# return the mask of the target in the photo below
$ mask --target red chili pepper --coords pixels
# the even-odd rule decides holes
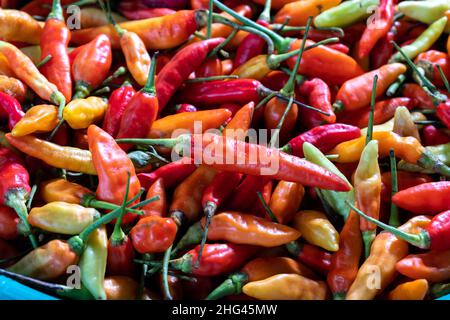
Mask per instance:
[[[270,217],[266,210],[266,209],[259,198],[257,198],[253,204],[251,213],[252,212],[256,213],[254,214],[269,219],[270,219]],[[273,180],[268,180],[263,187],[261,192],[261,196],[264,201],[264,203],[269,204],[272,195],[273,185]]]
[[[258,55],[263,53],[266,47],[266,43],[264,39],[254,34],[250,33],[243,40],[240,44],[237,50],[233,63],[233,69],[235,69],[252,58]],[[263,20],[259,19],[257,23],[265,27],[269,27],[269,23]]]
[[[404,96],[410,98],[414,100],[414,106],[415,104],[418,108],[425,109],[434,109],[434,106],[432,98],[426,93],[420,85],[413,83],[408,83],[403,86],[403,90],[402,92]]]
[[[265,185],[269,179],[263,176],[250,175],[246,175],[242,180],[240,184],[235,188],[226,203],[226,207],[232,210],[238,210],[241,212],[251,212],[253,208],[253,205],[257,199],[258,200],[257,192],[262,192]]]
[[[124,238],[119,242],[115,242],[111,237],[108,243],[107,266],[107,271],[109,275],[114,275],[133,276],[135,270],[134,259],[135,255],[133,245],[130,239],[124,234]]]
[[[162,217],[166,216],[168,208],[167,203],[167,198],[165,190],[165,185],[163,179],[159,178],[151,185],[147,192],[146,199],[150,199],[158,195],[159,199],[149,203],[142,207],[141,211],[144,211],[144,215],[139,218],[150,216],[157,216]]]
[[[398,171],[397,174],[398,188],[398,192],[421,184],[428,183],[433,181],[431,177],[425,174],[421,174],[408,172],[404,171]],[[382,182],[381,197],[381,201],[385,203],[390,203],[392,194],[392,180],[390,172],[386,172],[381,175]]]
[[[173,14],[177,11],[167,8],[146,8],[130,10],[131,9],[121,9],[119,5],[119,11],[123,16],[129,20],[141,20],[151,18],[159,17],[167,15]]]
[[[422,133],[422,145],[427,146],[431,146],[449,143],[450,141],[450,137],[449,135],[439,131],[435,126],[431,125],[428,125],[423,128]]]
[[[84,45],[79,46],[75,48],[71,51],[70,51],[68,55],[69,57],[70,65],[72,66],[74,61],[76,57],[88,44],[84,44]]]
[[[329,88],[327,84],[322,80],[318,78],[314,78],[314,79],[304,82],[299,86],[299,90],[300,94],[309,97],[309,104],[321,110],[330,114],[330,117],[319,113],[319,115],[325,122],[332,123],[336,122],[336,116],[334,113],[331,101],[331,93]]]
[[[19,232],[18,228],[20,220],[15,212],[10,208],[6,206],[0,205],[0,238],[6,240],[14,240],[19,236]]]
[[[428,51],[420,53],[414,61],[417,66],[422,67],[425,72],[426,77],[434,84],[439,87],[444,87],[444,82],[437,67],[440,66],[446,78],[449,79],[450,77],[450,59],[449,55],[445,52],[434,50],[428,50]]]
[[[386,64],[387,64],[390,58],[394,53],[394,46],[391,41],[394,41],[396,33],[396,27],[397,23],[395,23],[388,32],[387,34],[380,38],[371,51],[370,56],[370,61],[373,68],[377,69]]]
[[[170,189],[177,185],[195,171],[196,165],[192,163],[191,159],[187,158],[183,158],[163,166],[154,171],[150,173],[141,173],[137,175],[142,187],[148,189],[157,179],[162,178],[166,187]]]
[[[1,115],[0,116],[4,115],[8,117],[8,126],[11,131],[15,124],[21,120],[25,113],[24,113],[20,104],[15,98],[7,94],[0,92],[0,111]]]
[[[195,75],[197,78],[204,77],[209,77],[223,75],[222,67],[222,63],[221,60],[215,57],[211,57],[213,58],[206,59],[195,71]]]
[[[158,103],[158,98],[156,97],[155,84],[156,57],[154,54],[153,56],[146,85],[131,98],[123,113],[121,120],[119,129],[117,134],[117,138],[141,138],[146,137],[154,121],[157,117],[159,108]],[[121,148],[126,151],[133,146],[132,145],[126,144],[121,144]]]
[[[156,89],[160,111],[163,110],[174,93],[189,76],[194,71],[201,65],[209,52],[225,40],[224,38],[216,38],[193,43],[178,51],[168,64],[165,65],[161,71],[160,71],[156,80]]]
[[[54,0],[51,13],[49,14],[42,33],[40,45],[41,49],[41,60],[50,55],[51,55],[51,58],[40,70],[45,77],[58,88],[58,89],[64,96],[67,102],[71,100],[72,94],[72,82],[70,70],[70,61],[68,55],[68,45],[70,41],[70,31],[66,25],[63,15],[63,12],[60,1]]]
[[[31,233],[30,226],[27,220],[27,216],[28,214],[26,206],[26,202],[29,196],[31,189],[29,185],[29,174],[20,158],[12,151],[6,148],[0,148],[0,178],[1,176],[0,185],[0,204],[8,206],[15,210],[23,224],[25,233],[29,234],[30,240],[33,246],[37,248],[37,243],[34,237]]]
[[[393,24],[394,20],[395,6],[395,0],[380,0],[377,12],[377,16],[373,20],[373,22],[368,25],[365,30],[360,40],[359,46],[359,50],[358,54],[360,58],[366,57],[373,48],[378,40],[387,34]]]
[[[102,129],[112,136],[116,137],[119,130],[120,122],[125,109],[133,96],[134,96],[136,92],[130,83],[126,82],[120,87],[113,91],[109,99],[109,105],[107,109],[103,120]]]
[[[194,268],[194,265],[197,260],[200,246],[197,246],[178,259],[170,261],[170,266],[185,273],[201,276],[216,276],[229,273],[242,266],[257,251],[257,247],[253,246],[228,243],[226,244],[206,244],[204,247],[203,253],[200,259],[200,263],[198,268]]]
[[[337,145],[342,142],[354,139],[360,137],[360,129],[357,127],[339,123],[333,124],[323,125],[310,130],[301,134],[289,141],[286,145],[281,148],[282,151],[299,157],[303,157],[303,145],[305,142],[309,142],[323,152],[327,152],[334,148]]]
[[[447,128],[450,128],[450,99],[440,104],[439,104],[436,109],[436,114],[437,116]]]
[[[285,85],[289,79],[289,75],[284,72],[280,71],[272,71],[264,77],[261,81],[262,84],[266,87],[272,90],[277,91],[281,90]]]
[[[84,46],[82,48],[75,58],[72,65],[72,75],[75,82],[75,94],[73,95],[73,99],[86,97],[95,88],[107,77],[112,61],[112,57],[111,44],[109,39],[106,35],[101,34]]]
[[[349,47],[344,44],[340,43],[335,43],[333,44],[327,44],[326,46],[332,49],[339,51],[343,53],[348,54],[350,51]]]
[[[172,244],[175,239],[178,227],[172,218],[166,218],[155,216],[151,216],[140,219],[139,221],[132,229],[130,233],[135,250],[141,253],[152,253],[163,252]]]
[[[292,242],[287,245],[287,247],[289,252],[298,260],[308,266],[324,274],[326,274],[330,271],[332,255],[329,253],[318,247],[304,243]]]
[[[199,110],[194,106],[190,104],[179,104],[175,106],[176,113],[193,112],[195,112]]]

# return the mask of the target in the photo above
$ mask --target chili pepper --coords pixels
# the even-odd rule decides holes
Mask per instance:
[[[322,12],[334,7],[338,6],[341,2],[340,0],[311,0],[302,2],[298,1],[289,3],[283,6],[277,13],[274,18],[275,23],[282,23],[288,19],[288,25],[301,26],[305,25],[306,21],[309,16],[315,17],[321,14]]]
[[[79,260],[79,264],[81,276],[81,280],[84,285],[89,291],[95,299],[99,299],[106,300],[106,294],[104,288],[104,280],[106,268],[108,250],[107,249],[108,240],[105,226],[96,229],[90,234],[86,246]]]
[[[378,79],[376,90],[376,96],[379,97],[384,93],[391,83],[395,81],[399,75],[406,72],[406,66],[399,63],[393,63],[381,67],[376,70],[368,72],[358,77],[349,80],[344,83],[339,90],[336,96],[336,101],[334,105],[335,108],[342,107],[346,110],[356,110],[369,105],[371,96],[374,76],[377,75]]]
[[[50,101],[60,106],[60,108],[64,107],[66,101],[63,95],[58,90],[56,86],[48,81],[38,70],[31,60],[16,47],[9,43],[0,40],[0,51],[6,58],[12,70],[14,70],[19,79],[23,81],[39,95],[42,99]]]
[[[450,209],[450,205],[448,201],[450,194],[450,182],[446,181],[442,181],[438,182],[431,182],[420,184],[398,192],[392,199],[395,204],[400,207],[411,212],[426,214],[435,214]]]
[[[0,75],[0,93],[3,93],[10,96],[12,98],[16,98],[19,102],[23,102],[25,98],[25,96],[27,89],[25,85],[19,80],[13,77],[3,76],[5,75]]]
[[[315,278],[314,273],[306,267],[291,258],[283,257],[269,257],[265,258],[256,258],[244,265],[240,271],[232,274],[226,280],[207,296],[206,300],[216,300],[229,295],[236,295],[242,293],[242,288],[246,283],[262,280],[278,274],[288,273],[301,275],[310,278]]]
[[[413,42],[403,47],[402,49],[408,58],[414,59],[418,54],[427,50],[433,45],[443,32],[448,20],[445,16],[436,21],[432,24]],[[398,52],[391,57],[390,62],[400,61],[404,61],[406,59]]]
[[[394,22],[395,4],[395,0],[380,0],[380,3],[378,7],[377,18],[370,21],[361,38],[359,44],[358,50],[358,54],[359,58],[366,57],[373,48],[378,40],[387,34]]]
[[[60,201],[56,201],[47,204],[41,207],[33,207],[28,216],[28,222],[33,226],[49,232],[71,235],[79,234],[82,231],[96,219],[100,216],[99,212],[95,209],[83,207],[77,204],[68,203]]]
[[[174,241],[177,231],[177,226],[175,222],[172,218],[165,218],[157,216],[148,216],[139,220],[137,224],[132,228],[130,233],[135,250],[141,253],[147,253],[164,252]]]
[[[431,24],[443,16],[447,10],[450,10],[450,6],[447,1],[439,0],[434,0],[421,3],[417,3],[413,1],[403,1],[399,3],[397,7],[400,12],[413,19],[427,24]],[[450,32],[450,29],[447,25],[446,32]]]
[[[406,242],[387,232],[381,232],[375,239],[372,245],[370,255],[365,261],[359,269],[357,275],[346,296],[346,300],[371,300],[388,285],[394,280],[396,273],[395,264],[402,259],[408,254],[408,246]],[[399,228],[403,230],[418,233],[431,221],[426,216],[417,216],[407,222]],[[373,279],[374,271],[378,275],[378,279]]]
[[[35,132],[50,132],[57,126],[58,122],[58,111],[56,107],[52,105],[43,104],[34,106],[27,111],[20,120],[15,125],[12,129],[11,134],[16,137],[19,137],[34,133]]]
[[[325,46],[329,46],[328,47],[341,52],[345,54],[348,54],[350,51],[349,47],[344,44],[340,43],[336,43],[334,44],[329,44]]]
[[[291,182],[284,181],[280,181],[277,185],[270,199],[269,206],[274,215],[279,223],[285,224],[290,222],[299,208],[305,193],[304,187],[300,184]]]
[[[396,270],[400,273],[412,279],[424,279],[433,282],[440,282],[448,280],[450,276],[450,250],[445,251],[430,251],[425,253],[408,255],[396,264]]]
[[[420,137],[418,129],[409,111],[406,107],[401,106],[396,109],[394,117],[394,123],[393,132],[401,136],[406,137],[408,136],[416,138],[420,143]]]
[[[248,61],[252,58],[257,56],[263,53],[266,47],[266,43],[264,39],[253,33],[249,33],[244,39],[236,50],[236,54],[233,63],[233,68],[235,69],[239,67],[243,64]],[[257,23],[267,28],[269,24],[260,18],[257,21]]]
[[[210,77],[223,75],[222,68],[222,61],[217,58],[213,57],[208,59],[203,62],[203,64],[198,67],[195,72],[195,76],[198,78],[206,77]]]
[[[126,9],[121,10],[119,6],[119,8],[120,13],[127,19],[130,20],[144,20],[144,19],[160,17],[173,14],[177,12],[173,10],[168,8],[149,8],[133,10],[124,10]]]
[[[209,110],[193,112],[189,112],[171,115],[155,120],[147,136],[150,138],[167,138],[172,137],[174,132],[178,129],[180,129],[184,132],[188,132],[195,133],[195,123],[200,120],[202,125],[201,128],[202,132],[203,132],[209,129],[214,129],[219,127],[231,116],[231,112],[227,109],[215,109],[213,113]]]
[[[304,239],[310,243],[330,251],[334,252],[339,249],[339,235],[333,226],[322,212],[311,210],[304,210],[298,212],[294,217],[294,228],[299,231]]]
[[[350,183],[346,178],[339,170],[331,161],[327,159],[325,155],[321,153],[319,149],[318,149],[308,142],[303,143],[303,151],[307,160],[312,162],[326,169],[335,174],[345,181],[351,189],[347,192],[339,192],[328,190],[320,190],[319,192],[328,205],[337,213],[344,217],[346,220],[349,210],[345,203],[345,200],[354,201],[354,192],[353,188]]]
[[[181,271],[185,273],[201,276],[215,276],[229,273],[230,272],[241,266],[255,253],[257,248],[253,246],[232,244],[234,243],[230,243],[226,244],[206,244],[200,259],[200,263],[198,268],[194,268],[194,264],[197,259],[199,254],[200,246],[197,246],[178,259],[170,261],[170,267]]]
[[[104,288],[106,296],[106,300],[134,300],[138,299],[138,289],[139,285],[136,281],[131,278],[127,276],[109,276],[104,278]]]
[[[196,112],[199,110],[196,107],[190,104],[179,104],[175,106],[176,112],[177,113],[192,112]]]
[[[72,75],[75,82],[75,93],[72,98],[74,99],[84,98],[106,78],[112,63],[112,59],[111,44],[109,39],[106,35],[102,34],[95,38],[82,48],[75,58],[72,65]]]
[[[130,189],[129,198],[133,197],[139,192],[140,184],[135,172],[134,166],[123,150],[119,147],[111,136],[95,125],[91,125],[88,129],[88,136],[89,148],[92,154],[92,162],[98,174],[99,182],[96,193],[98,199],[119,205],[122,201],[125,190],[126,172],[130,173]],[[136,216],[129,213],[123,217],[123,224],[129,223],[134,220]]]
[[[40,23],[34,19],[27,13],[20,10],[2,9],[0,12],[0,37],[5,41],[15,41],[28,43],[35,44],[39,44],[41,35],[43,33],[43,29]]]
[[[420,85],[411,83],[410,83],[403,85],[403,90],[402,92],[404,96],[413,99],[413,103],[420,108],[425,109],[434,109],[434,105],[432,100],[430,96],[426,93]]]
[[[317,127],[305,132],[290,140],[286,145],[281,148],[282,151],[298,157],[303,157],[303,146],[306,141],[310,143],[323,152],[327,152],[339,143],[360,137],[360,130],[356,127],[344,124],[336,123],[338,124],[328,124]]]
[[[246,175],[239,184],[232,192],[227,201],[226,207],[235,210],[240,210],[246,212],[251,212],[253,208],[253,204],[257,201],[257,192],[262,192],[265,185],[269,179],[256,175]],[[227,172],[230,174],[233,172]]]
[[[336,122],[336,117],[333,111],[331,103],[331,95],[330,90],[327,84],[322,80],[318,78],[315,78],[308,81],[303,82],[299,87],[300,94],[304,95],[309,97],[309,104],[315,106],[319,109],[331,115],[327,116],[320,114],[320,116],[325,122],[332,123]]]
[[[447,128],[450,128],[450,100],[446,100],[448,101],[439,104],[436,109],[436,114],[438,118],[442,121]]]
[[[358,166],[355,172],[354,181],[356,206],[361,210],[370,214],[375,219],[379,219],[381,190],[381,175],[378,163],[378,144],[376,140],[372,140],[365,147],[360,159]],[[360,220],[360,227],[365,247],[365,253],[367,258],[370,253],[370,247],[376,235],[376,226],[368,223],[364,220]]]
[[[0,93],[0,113],[4,113],[8,118],[8,126],[11,131],[15,126],[21,120],[24,115],[24,113],[20,104],[14,97],[8,94],[1,92]]]
[[[389,58],[391,57],[394,52],[394,47],[392,43],[395,38],[397,30],[397,26],[394,21],[394,24],[388,32],[378,40],[371,51],[370,56],[370,60],[372,68],[376,68],[377,69],[384,65],[388,63]]]
[[[434,146],[449,143],[450,141],[450,136],[442,132],[432,125],[428,125],[423,128],[422,133],[422,142],[424,146]]]
[[[80,23],[81,29],[96,27],[107,25],[109,22],[106,12],[105,14],[102,9],[91,7],[83,7],[80,11]],[[119,22],[123,22],[127,20],[127,19],[120,15],[112,12],[113,20]]]
[[[180,10],[175,13],[159,17],[132,21],[123,22],[118,24],[121,28],[137,34],[142,40],[148,50],[157,50],[170,49],[178,46],[184,42],[200,27],[206,25],[206,15],[204,11],[186,10]],[[72,33],[72,41],[77,44],[85,44],[101,34],[106,35],[111,41],[112,48],[119,48],[119,38],[111,25],[101,26],[102,27],[90,28],[76,31]]]
[[[40,44],[41,48],[41,60],[50,55],[52,57],[41,69],[42,74],[52,83],[53,83],[64,96],[66,101],[70,101],[72,94],[72,83],[70,69],[70,63],[68,55],[68,46],[70,39],[70,31],[66,25],[64,20],[63,13],[60,1],[54,0],[52,4],[52,10],[48,17],[42,32]]]
[[[8,206],[15,210],[21,221],[23,226],[23,231],[28,235],[33,246],[35,249],[37,246],[37,241],[31,233],[30,225],[27,220],[27,216],[28,214],[26,204],[25,204],[28,199],[31,188],[29,185],[29,174],[20,158],[13,152],[9,149],[5,148],[0,148],[1,161],[0,166],[0,176],[2,176],[0,184],[0,204]]]
[[[426,183],[433,182],[432,178],[427,175],[423,174],[413,173],[402,171],[397,172],[398,187],[398,191],[400,191],[413,187]],[[387,203],[391,201],[391,195],[392,181],[390,172],[386,172],[381,175],[382,184],[381,195],[381,202]]]
[[[327,282],[333,294],[333,298],[336,300],[344,300],[346,294],[357,275],[359,266],[359,262],[362,252],[362,237],[361,237],[359,216],[351,210],[343,228],[339,236],[339,250],[334,253],[331,259],[331,263],[330,270],[327,276]]]
[[[441,162],[438,158],[421,145],[414,137],[402,137],[390,131],[375,131],[373,134],[373,139],[378,141],[379,147],[379,157],[388,155],[389,149],[393,148],[398,157],[410,163],[417,164],[424,168],[430,169],[440,174],[447,175],[447,166]],[[333,161],[346,163],[358,161],[362,150],[364,147],[365,138],[363,135],[362,137],[339,144],[336,148],[330,151],[330,154],[337,154],[340,156]]]
[[[68,123],[71,128],[76,129],[83,129],[87,128],[92,124],[97,122],[102,119],[108,107],[107,101],[105,99],[98,97],[93,96],[83,99],[75,99],[68,103],[64,109],[63,114],[63,119]]]
[[[298,73],[299,73],[308,77],[319,78],[331,85],[334,84],[341,84],[349,80],[362,75],[363,74],[363,70],[353,58],[341,52],[328,47],[324,45],[319,45],[319,46],[304,52],[300,65]],[[298,49],[300,45],[300,41],[297,40],[290,45],[290,50]],[[294,58],[290,58],[287,62],[289,68],[292,68],[294,64]],[[340,73],[332,72],[332,71],[336,65],[340,65]],[[306,46],[310,46],[314,44],[314,42],[310,40],[306,40]],[[317,22],[317,16],[314,21],[315,25]]]
[[[164,108],[174,93],[196,68],[199,67],[210,51],[225,40],[222,38],[214,38],[189,45],[176,53],[169,63],[165,65],[158,75],[156,82],[156,89],[160,111]]]
[[[155,216],[162,217],[167,214],[167,201],[166,196],[164,178],[159,178],[149,187],[146,198],[149,199],[155,196],[159,196],[159,199],[148,204],[141,208],[144,212],[144,217],[151,216]]]
[[[395,289],[390,292],[388,296],[389,300],[423,300],[427,294],[429,286],[427,281],[424,279],[420,279],[408,282],[398,285]]]
[[[367,17],[370,13],[369,8],[378,5],[379,0],[352,0],[350,1],[346,1],[334,7],[329,9],[315,17],[314,22],[315,27],[345,27],[353,24]]]
[[[320,272],[320,273],[327,274],[330,269],[331,263],[331,254],[315,246],[305,243],[299,243],[294,241],[287,244],[286,247],[290,254],[294,256],[298,260],[310,267]]]
[[[102,129],[112,136],[116,137],[119,130],[120,122],[125,109],[133,96],[137,93],[129,82],[125,82],[122,86],[113,91],[109,99],[109,103],[104,116],[103,120]]]
[[[6,240],[13,240],[17,238],[21,232],[19,228],[20,228],[20,220],[15,212],[10,208],[1,204],[0,209],[0,238]]]
[[[441,76],[437,67],[438,66],[441,68],[446,78],[450,78],[450,58],[447,53],[434,50],[428,50],[428,51],[421,53],[417,56],[415,60],[415,64],[420,67],[425,71],[425,76],[435,85],[439,87],[444,87],[444,82]]]
[[[67,203],[76,204],[82,204],[84,198],[88,196],[92,196],[93,194],[89,189],[78,184],[62,179],[52,179],[42,183],[39,188],[40,192],[40,196],[44,202],[49,203],[58,201]]]
[[[322,281],[315,281],[296,274],[278,274],[263,280],[251,282],[245,285],[241,290],[247,295],[262,300],[325,300],[327,295],[327,289],[326,284]]]
[[[376,125],[383,123],[391,119],[394,115],[397,108],[401,106],[405,106],[406,108],[410,109],[414,106],[414,102],[411,98],[401,97],[396,97],[398,98],[393,98],[376,102],[374,108],[373,120],[373,124]],[[369,126],[368,125],[370,113],[370,106],[367,106],[356,111],[352,111],[348,113],[343,115],[343,117],[339,119],[339,121],[351,124],[361,128]]]
[[[50,241],[43,246],[33,250],[7,269],[9,271],[41,280],[54,280],[66,273],[68,266],[77,264],[78,258],[76,254],[70,250],[70,246],[67,242],[56,239]]]
[[[449,234],[449,222],[450,210],[442,212],[434,216],[430,223],[425,229],[424,231],[419,234],[408,233],[396,228],[386,225],[383,223],[366,215],[359,210],[356,212],[366,219],[387,231],[409,243],[420,248],[441,251],[449,250],[450,248],[448,240]]]

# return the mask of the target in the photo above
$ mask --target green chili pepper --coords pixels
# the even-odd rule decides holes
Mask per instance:
[[[314,20],[314,25],[321,28],[326,27],[345,27],[362,20],[369,16],[373,13],[372,8],[376,8],[380,2],[377,0],[351,0],[343,2],[339,5],[323,12],[317,16]]]
[[[338,192],[329,190],[321,189],[320,192],[321,195],[328,205],[337,213],[342,216],[346,220],[350,210],[349,209],[345,202],[347,200],[353,203],[354,201],[354,190],[350,183],[346,178],[332,162],[318,149],[313,145],[307,142],[303,143],[303,150],[306,160],[311,162],[322,167],[335,174],[348,183],[351,188],[351,190],[347,192]]]
[[[402,13],[406,16],[413,19],[427,24],[431,24],[437,20],[444,16],[445,12],[450,9],[450,1],[446,0],[430,0],[426,1],[406,1],[400,2],[397,6],[398,11]],[[450,24],[447,24],[445,31],[446,33],[450,33]]]
[[[79,263],[81,274],[81,280],[83,284],[89,291],[95,299],[99,299],[106,300],[106,294],[104,288],[104,281],[107,259],[107,246],[108,240],[105,226],[102,226],[94,230],[89,237],[84,251],[80,259]]]
[[[408,45],[403,47],[402,50],[410,59],[414,59],[417,55],[429,49],[438,39],[444,30],[448,19],[444,16],[432,24],[412,43]],[[405,61],[404,57],[403,57],[399,51],[390,58],[389,62],[392,63],[392,62]]]

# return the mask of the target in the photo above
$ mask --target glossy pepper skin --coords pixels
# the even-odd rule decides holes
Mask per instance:
[[[156,89],[160,111],[164,108],[174,93],[196,68],[200,66],[203,61],[211,50],[224,41],[223,37],[211,39],[191,44],[179,51],[175,55],[168,64],[167,63],[158,74],[156,82]]]
[[[103,118],[102,129],[113,137],[115,138],[119,130],[121,119],[124,112],[129,102],[136,92],[133,87],[129,82],[123,83],[123,85],[112,92],[108,102],[108,107]]]
[[[148,189],[147,196],[146,194],[146,199],[149,199],[155,196],[159,196],[159,199],[148,204],[143,207],[144,215],[140,218],[150,216],[157,216],[162,217],[166,216],[168,208],[165,187],[164,178],[158,178]]]
[[[449,196],[450,198],[450,182],[446,181],[441,181],[437,182],[433,182],[423,183],[398,192],[392,199],[394,204],[408,211],[419,214],[436,214],[450,209]]]
[[[429,175],[423,174],[414,173],[403,171],[398,171],[397,173],[398,187],[398,191],[402,191],[406,189],[434,181]],[[382,184],[381,195],[381,202],[387,203],[391,201],[392,178],[390,172],[386,172],[381,175]]]
[[[254,34],[250,33],[243,40],[237,49],[235,57],[233,63],[233,69],[237,68],[254,57],[258,55],[263,53],[266,46],[266,42],[260,37]],[[268,26],[268,23],[265,21],[260,19],[256,22],[263,26]]]
[[[305,192],[304,188],[301,184],[297,183],[284,181],[280,181],[275,188],[270,199],[269,206],[276,218],[279,223],[284,224],[289,223],[293,219],[295,214],[300,206],[304,196]]]
[[[87,188],[75,183],[62,179],[57,178],[43,182],[39,187],[39,194],[44,202],[49,203],[56,201],[61,201],[67,203],[77,204],[81,204],[83,199],[87,195],[91,195],[94,193]]]
[[[378,97],[384,93],[391,83],[395,81],[399,75],[406,72],[406,66],[399,63],[393,63],[382,66],[378,69],[371,71],[357,77],[352,78],[344,83],[339,90],[336,96],[336,101],[340,102],[346,111],[357,110],[370,104],[370,101],[373,83],[373,77],[378,74],[378,78],[376,90],[376,96]]]
[[[73,97],[74,99],[87,97],[94,87],[95,88],[107,77],[112,61],[112,56],[110,40],[106,35],[101,34],[84,46],[82,48],[75,58],[72,64],[72,76],[75,83],[75,93]]]
[[[16,41],[28,43],[33,44],[40,44],[40,38],[43,32],[42,25],[29,14],[21,10],[3,9],[0,13],[0,25],[2,30],[1,35],[3,40],[10,42]]]
[[[362,239],[359,224],[359,216],[351,210],[340,234],[339,241],[339,250],[332,254],[330,270],[327,276],[327,282],[333,295],[333,298],[337,300],[344,299],[346,294],[357,275],[359,267],[359,263],[363,248]]]
[[[247,295],[262,300],[325,300],[327,295],[327,289],[326,284],[322,281],[315,281],[296,274],[278,274],[263,280],[251,282],[245,285],[242,290]]]
[[[408,254],[408,246],[406,242],[386,232],[378,234],[373,243],[371,248],[370,255],[365,261],[359,269],[357,275],[346,296],[346,300],[371,300],[390,283],[394,280],[396,273],[395,265]],[[430,220],[424,216],[417,216],[410,220],[399,228],[412,232],[418,233],[428,224]],[[377,282],[378,286],[367,286],[368,281],[375,284],[371,277],[374,266],[379,270],[375,271],[381,276]]]
[[[106,270],[107,274],[114,275],[133,276],[135,270],[134,259],[135,255],[134,248],[132,242],[129,237],[125,235],[121,241],[117,242],[111,236],[108,242],[107,251],[107,255]]]
[[[42,32],[40,44],[41,48],[41,60],[50,55],[52,57],[41,69],[41,71],[51,83],[55,84],[58,89],[64,96],[67,102],[71,100],[72,92],[72,82],[70,70],[70,63],[68,55],[68,45],[70,41],[70,32],[64,20],[63,13],[60,1],[56,0],[53,3],[52,10],[48,17]]]
[[[436,115],[447,128],[450,128],[450,100],[445,101],[447,102],[440,103],[436,109]]]
[[[1,204],[0,209],[0,238],[6,240],[13,240],[18,237],[20,233],[18,228],[20,219],[14,211],[10,208]]]
[[[52,105],[47,105],[38,105],[31,107],[14,127],[11,131],[11,135],[18,137],[23,136],[37,132],[49,132],[55,128],[58,123],[58,111],[56,107]]]
[[[315,79],[308,80],[302,83],[299,87],[299,91],[301,95],[308,96],[309,104],[314,106],[319,109],[330,114],[329,116],[324,115],[320,114],[321,118],[328,123],[332,123],[336,122],[336,116],[334,113],[331,102],[331,94],[330,90],[328,86],[324,81],[319,78],[313,78]]]
[[[334,124],[327,124],[314,128],[303,133],[292,139],[284,146],[280,150],[298,157],[303,157],[303,144],[306,142],[310,143],[323,152],[327,152],[340,143],[360,137],[360,129],[354,126],[340,123]]]
[[[174,241],[177,231],[177,226],[173,219],[154,216],[149,216],[141,219],[139,221],[131,230],[130,234],[135,250],[141,253],[155,253],[164,252]]]
[[[66,105],[63,111],[63,118],[69,125],[73,129],[86,129],[92,124],[99,122],[103,117],[107,109],[108,105],[106,99],[101,98],[99,97],[91,96],[84,99],[74,99]]]
[[[135,172],[134,166],[125,152],[121,149],[110,135],[95,125],[91,125],[88,129],[88,136],[89,148],[92,154],[92,160],[99,177],[99,184],[97,188],[96,195],[98,199],[119,205],[121,204],[124,196],[128,172],[130,175],[130,190],[128,200],[135,196],[140,191],[140,184]],[[135,219],[135,215],[131,214],[126,214],[123,219],[124,224],[131,222]]]
[[[298,1],[286,4],[277,13],[274,18],[275,23],[284,23],[285,19],[289,19],[288,25],[301,26],[305,25],[309,16],[314,17],[318,15],[322,12],[327,10],[340,4],[341,0],[310,0],[302,2]]]
[[[389,293],[388,298],[390,300],[423,300],[428,292],[429,286],[427,280],[423,279],[420,279],[412,281],[406,282],[399,285],[393,290]]]
[[[76,172],[81,172],[89,174],[96,174],[96,170],[93,164],[91,154],[89,151],[71,147],[65,147],[43,140],[37,138],[33,136],[29,135],[21,137],[13,137],[10,133],[5,136],[11,144],[24,153],[37,158],[52,166],[69,170]]]
[[[416,58],[414,62],[425,70],[425,74],[436,86],[440,87],[444,87],[444,82],[441,76],[437,67],[439,65],[447,79],[450,77],[450,58],[447,53],[435,50],[429,50],[419,54]]]
[[[191,10],[181,10],[171,14],[159,17],[133,21],[124,22],[117,24],[122,28],[128,31],[136,33],[143,41],[147,49],[154,50],[170,49],[178,46],[184,42],[201,26],[206,25],[206,16],[204,12]],[[119,48],[119,38],[112,25],[101,26],[101,27],[79,30],[72,33],[72,41],[78,44],[84,44],[90,41],[97,36],[103,34],[107,36],[111,41],[113,48]]]
[[[8,126],[11,131],[17,123],[22,119],[25,113],[24,113],[20,104],[12,95],[0,91],[0,114],[4,115],[8,117]]]
[[[445,251],[430,251],[425,253],[413,254],[407,256],[396,264],[396,270],[400,273],[412,279],[425,279],[431,282],[440,282],[447,281],[450,277],[450,250]]]

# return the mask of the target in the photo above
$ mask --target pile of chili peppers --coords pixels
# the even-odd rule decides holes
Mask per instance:
[[[33,0],[29,1],[1,1],[0,25],[0,274],[62,299],[152,299],[369,300],[374,299],[411,300],[435,299],[450,293],[450,5],[448,0],[405,1],[387,0],[220,0],[112,1]],[[250,140],[250,132],[266,130],[269,142]],[[81,6],[77,18],[66,9],[71,5]],[[224,160],[228,152],[239,151],[231,163]],[[73,283],[72,270],[78,270],[79,284]],[[275,171],[268,169],[267,159],[278,164]]]

